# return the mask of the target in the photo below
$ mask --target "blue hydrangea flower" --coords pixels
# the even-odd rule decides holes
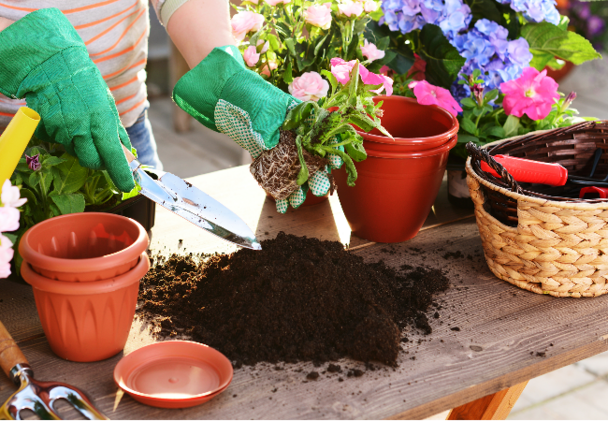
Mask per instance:
[[[559,24],[560,16],[556,6],[556,0],[496,0],[503,4],[509,4],[512,9],[518,12],[522,12],[525,18],[532,21],[537,22],[547,21],[555,25]]]

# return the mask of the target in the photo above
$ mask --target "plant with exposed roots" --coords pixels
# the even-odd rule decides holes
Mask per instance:
[[[331,84],[331,92],[328,97],[320,99],[318,103],[314,101],[302,102],[289,111],[282,127],[279,144],[273,149],[263,152],[252,164],[250,170],[260,185],[276,199],[284,199],[309,180],[316,171],[325,170],[328,166],[329,158],[336,155],[343,161],[348,175],[347,182],[348,186],[354,186],[357,178],[357,172],[354,162],[363,161],[367,157],[362,138],[356,131],[355,126],[367,132],[376,129],[388,137],[392,137],[380,124],[382,101],[375,104],[372,99],[375,94],[384,88],[387,78],[370,72],[356,61],[345,63],[351,68],[347,83],[344,78],[339,82],[332,72],[325,70],[321,71]],[[334,190],[333,177],[329,176],[331,192]]]

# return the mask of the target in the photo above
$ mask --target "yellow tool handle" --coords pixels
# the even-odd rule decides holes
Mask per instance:
[[[0,321],[0,366],[9,379],[10,377],[10,370],[18,364],[29,364],[27,360],[9,333]]]
[[[5,180],[10,178],[26,148],[28,143],[40,121],[40,117],[37,112],[26,107],[21,107],[11,121],[0,137],[0,185],[1,187]]]

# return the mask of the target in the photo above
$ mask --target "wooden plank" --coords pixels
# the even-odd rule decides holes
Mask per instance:
[[[528,382],[527,381],[511,387],[460,406],[451,410],[446,420],[505,420],[525,388]]]

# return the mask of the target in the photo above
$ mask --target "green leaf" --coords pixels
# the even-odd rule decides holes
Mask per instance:
[[[283,80],[288,84],[291,84],[293,80],[292,70],[292,66],[291,61],[289,61],[286,66],[283,76]]]
[[[465,63],[465,58],[461,57],[456,48],[451,45],[438,26],[430,24],[426,24],[420,32],[420,40],[422,44],[419,53],[422,59],[426,61],[426,77],[429,83],[448,89],[456,79],[462,67]]]
[[[349,115],[348,122],[353,124],[357,126],[364,131],[368,132],[375,128],[376,124],[371,118],[364,114],[355,114],[353,115]]]
[[[469,97],[465,97],[460,101],[461,105],[470,108],[474,108],[477,106],[477,102],[473,100],[473,99]]]
[[[500,24],[500,25],[504,27],[506,26],[506,22],[501,12],[498,8],[496,2],[492,0],[465,0],[465,3],[470,7],[473,18],[471,26],[475,24],[476,21],[485,18]]]
[[[301,186],[308,180],[309,176],[309,171],[306,164],[303,154],[302,146],[301,141],[301,136],[298,136],[296,140],[297,151],[298,153],[298,157],[301,167],[300,171],[297,178],[297,184]]]
[[[519,118],[513,115],[509,115],[503,127],[505,134],[505,138],[508,138],[517,135],[520,127],[521,126]]]
[[[397,50],[387,50],[395,53],[395,57],[392,61],[385,63],[389,68],[395,71],[399,75],[407,73],[413,65],[415,61],[413,58],[411,58]]]
[[[65,161],[64,160],[64,159],[59,157],[53,156],[48,156],[47,158],[43,160],[42,164],[46,167],[50,167],[58,165]]]
[[[70,194],[76,192],[85,184],[88,174],[88,170],[79,164],[78,159],[66,153],[67,154],[62,155],[63,162],[54,168],[54,189],[60,194]]]
[[[535,60],[534,67],[538,68],[539,62],[546,59],[547,55],[558,57],[578,65],[590,60],[601,58],[601,56],[593,47],[590,42],[583,37],[571,31],[566,31],[548,22],[543,22],[539,23],[528,23],[522,29],[521,34],[529,42],[530,50],[535,56],[539,55],[539,59]]]
[[[493,136],[499,139],[501,139],[505,138],[505,131],[502,127],[498,126],[492,126],[488,131],[488,136]]]
[[[317,44],[315,47],[314,51],[314,55],[317,56],[319,54],[319,50],[323,47],[323,45],[328,39],[330,35],[330,33],[329,33],[323,37]]]
[[[267,39],[269,43],[271,49],[276,52],[280,50],[280,43],[277,37],[273,34],[268,34]],[[263,45],[264,44],[260,45],[260,48],[263,49]]]
[[[73,213],[83,212],[85,208],[85,203],[84,196],[79,193],[72,194],[56,195],[50,197],[53,202],[57,207],[59,211],[62,215]]]
[[[562,15],[560,15],[560,20],[557,26],[559,28],[564,31],[568,30],[568,28],[570,21],[569,17]]]
[[[499,93],[498,89],[494,89],[489,91],[484,95],[484,99],[485,103],[487,103],[493,100],[498,97]]]
[[[287,116],[284,123],[282,128],[285,130],[294,130],[299,126],[309,117],[311,113],[314,109],[318,108],[317,104],[312,101],[307,101],[299,104],[290,111]]]
[[[321,69],[321,74],[327,78],[332,88],[332,95],[333,93],[337,89],[338,83],[338,82],[334,75],[329,71],[325,69],[323,69],[322,71]]]
[[[367,158],[367,154],[362,144],[362,143],[352,142],[344,145],[345,150],[351,157],[354,161],[359,162],[363,161]]]
[[[477,144],[479,144],[479,138],[474,136],[469,135],[462,133],[458,133],[458,138],[457,142],[463,144],[470,143],[468,142],[473,142]]]
[[[296,56],[295,44],[293,38],[288,38],[284,40],[284,42],[290,52],[292,56]]]
[[[471,121],[471,120],[466,118],[462,118],[461,124],[461,128],[473,135],[475,135],[477,130],[476,124]]]

